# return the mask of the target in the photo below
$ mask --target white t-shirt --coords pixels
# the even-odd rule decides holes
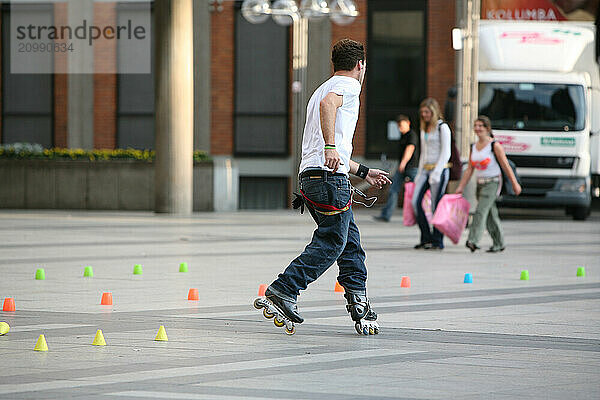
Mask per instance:
[[[475,168],[477,178],[484,178],[499,177],[501,174],[501,170],[492,149],[492,145],[490,141],[482,150],[478,150],[475,143],[474,145],[473,143],[470,158],[470,163]]]
[[[451,156],[451,132],[447,124],[440,120],[439,119],[436,129],[429,133],[425,132],[422,129],[420,133],[421,138],[421,142],[419,165],[419,173],[421,173],[425,164],[435,164],[436,166],[430,175],[440,176]]]
[[[352,142],[359,112],[361,86],[358,80],[345,76],[334,75],[317,89],[310,98],[307,108],[306,122],[303,135],[302,148],[302,158],[299,170],[302,171],[312,168],[332,170],[324,166],[325,161],[324,148],[325,143],[320,122],[320,102],[331,92],[343,96],[343,105],[337,109],[335,125],[335,144],[342,163],[336,171],[348,175],[350,158],[353,150]]]

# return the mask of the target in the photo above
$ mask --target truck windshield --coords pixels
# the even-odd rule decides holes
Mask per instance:
[[[479,87],[479,113],[488,116],[491,120],[493,129],[533,131],[579,131],[584,129],[585,119],[584,86],[578,85],[535,83],[498,83],[480,82]]]

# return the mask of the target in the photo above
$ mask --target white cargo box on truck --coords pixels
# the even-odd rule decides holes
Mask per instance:
[[[589,210],[592,192],[598,194],[592,182],[598,182],[600,150],[600,69],[595,58],[595,27],[592,23],[570,22],[495,21],[485,20],[480,24],[479,112],[491,118],[495,135],[505,148],[508,156],[516,163],[523,182],[523,194],[518,197],[504,197],[501,203],[519,206],[524,205],[565,207],[578,219],[585,219]]]

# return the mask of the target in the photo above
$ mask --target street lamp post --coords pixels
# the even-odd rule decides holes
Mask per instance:
[[[335,23],[341,25],[351,24],[358,15],[357,7],[353,0],[302,0],[299,8],[295,0],[277,0],[272,3],[268,0],[244,0],[241,11],[245,19],[251,23],[256,24],[266,22],[271,16],[276,24],[287,26],[292,25],[292,66],[293,72],[292,95],[292,108],[293,112],[292,129],[292,141],[293,145],[292,158],[294,169],[298,168],[301,160],[302,138],[305,118],[306,104],[308,100],[306,91],[307,77],[308,42],[308,20],[318,20],[328,17]],[[292,188],[298,187],[298,174],[292,174]]]

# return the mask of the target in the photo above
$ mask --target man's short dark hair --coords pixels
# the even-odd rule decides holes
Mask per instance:
[[[402,121],[406,121],[410,123],[410,118],[407,116],[403,114],[399,114],[396,119],[396,122],[399,123]]]
[[[341,71],[350,71],[354,69],[359,61],[364,61],[365,58],[364,45],[356,41],[349,39],[342,39],[333,45],[332,56],[332,61],[334,68],[334,72]]]

